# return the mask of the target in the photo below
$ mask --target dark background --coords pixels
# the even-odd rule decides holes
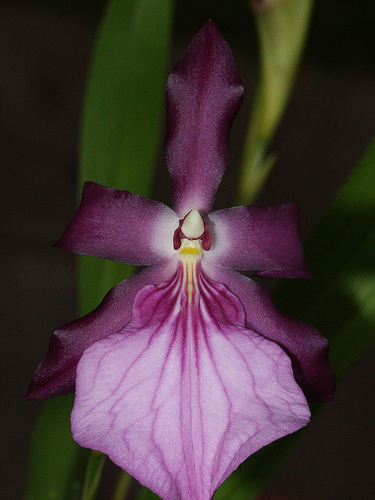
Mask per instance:
[[[40,402],[21,402],[33,372],[44,355],[51,331],[75,318],[75,281],[74,256],[51,247],[60,236],[74,212],[80,112],[86,75],[96,31],[105,2],[96,0],[14,2],[2,0],[0,4],[0,196],[2,207],[0,223],[2,332],[1,363],[2,387],[0,496],[9,500],[22,498],[30,433]],[[362,153],[375,131],[375,1],[317,0],[304,59],[290,103],[273,145],[280,158],[259,201],[263,204],[294,202],[302,207],[302,234],[306,236],[351,168]],[[301,444],[272,484],[269,490],[297,500],[369,500],[375,497],[375,392],[374,347],[354,365],[339,387],[335,402],[327,404],[304,437]],[[246,90],[246,99],[232,134],[232,164],[218,197],[218,206],[231,205],[236,164],[240,157],[244,125],[254,92],[257,78],[255,29],[246,2],[238,0],[225,1],[179,0],[176,11],[174,52],[171,63],[175,62],[192,36],[208,18],[212,18],[232,47]],[[153,194],[156,199],[168,202],[168,194],[159,190]],[[161,160],[160,180],[166,177]]]

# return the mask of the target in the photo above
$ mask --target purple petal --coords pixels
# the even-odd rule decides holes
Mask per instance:
[[[84,185],[81,203],[75,216],[56,246],[81,254],[105,258],[130,264],[142,266],[159,263],[162,259],[170,258],[173,254],[173,233],[178,225],[178,217],[170,208],[163,204],[126,191],[122,191],[87,181]]]
[[[74,391],[76,370],[77,364],[83,353],[90,345],[124,328],[130,320],[133,302],[134,298],[140,289],[151,283],[157,284],[169,278],[175,271],[175,264],[156,268],[149,268],[122,282],[109,291],[100,305],[93,311],[87,315],[55,331],[51,338],[49,348],[46,356],[35,372],[25,399],[43,399],[66,394]]]
[[[248,456],[269,443],[306,425],[311,415],[304,395],[294,379],[290,359],[279,346],[244,328],[244,311],[239,301],[223,286],[198,275],[191,302],[185,293],[185,277],[181,271],[170,281],[158,287],[145,287],[134,300],[134,318],[124,330],[92,345],[82,356],[77,369],[76,397],[72,415],[72,435],[80,445],[104,452],[116,463],[165,500],[208,500],[228,475]]]
[[[209,265],[204,265],[204,270],[210,277],[226,285],[241,302],[246,314],[246,327],[271,340],[278,343],[292,358],[295,363],[295,375],[308,397],[312,399],[325,400],[332,400],[335,392],[335,376],[328,358],[329,346],[328,342],[318,330],[307,324],[282,313],[274,306],[268,293],[256,282],[240,274]]]
[[[213,23],[209,20],[194,37],[181,60],[175,67],[168,79],[166,96],[167,126],[165,148],[168,167],[172,179],[174,194],[173,207],[181,219],[194,207],[205,215],[211,211],[216,192],[229,159],[229,147],[228,142],[231,125],[242,101],[243,89],[229,46]]]
[[[211,251],[206,254],[207,260],[211,260],[214,264],[231,269],[246,270],[255,270],[257,276],[276,278],[291,278],[312,277],[304,261],[303,250],[298,227],[298,219],[299,209],[296,205],[286,204],[282,205],[264,207],[248,206],[240,206],[214,212],[209,216],[212,241]]]

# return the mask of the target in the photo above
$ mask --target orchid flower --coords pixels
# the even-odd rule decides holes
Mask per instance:
[[[81,206],[57,246],[71,251],[145,267],[141,272],[113,287],[95,311],[55,332],[52,337],[48,353],[34,375],[27,398],[47,398],[76,390],[71,420],[73,437],[79,444],[102,452],[163,499],[207,500],[211,498],[219,486],[244,459],[265,445],[306,425],[311,417],[305,394],[331,399],[334,388],[334,376],[328,360],[328,343],[317,329],[277,312],[265,290],[255,281],[237,272],[248,269],[260,277],[309,277],[298,232],[298,209],[290,204],[269,207],[241,206],[211,212],[215,195],[228,161],[228,138],[231,125],[242,101],[243,89],[229,46],[212,22],[208,22],[196,35],[168,79],[166,97],[167,111],[166,158],[173,185],[173,209],[135,194],[87,182],[84,186]]]

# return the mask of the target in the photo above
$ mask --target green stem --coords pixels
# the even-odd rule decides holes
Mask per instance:
[[[100,452],[96,451],[91,451],[89,459],[87,465],[86,472],[81,500],[94,500],[96,496],[100,481],[106,457],[106,455]]]
[[[237,200],[238,204],[246,204],[253,202],[267,178],[275,162],[275,155],[266,156],[268,148],[288,101],[295,75],[305,42],[312,10],[312,0],[283,0],[267,10],[256,14],[256,19],[260,49],[261,69],[260,82],[248,128],[248,132],[245,143],[238,189],[239,196]]]
[[[119,477],[116,486],[115,491],[113,496],[113,500],[126,500],[131,487],[132,482],[133,478],[123,470],[120,470]]]

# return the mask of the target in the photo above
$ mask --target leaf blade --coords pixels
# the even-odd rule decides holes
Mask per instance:
[[[91,74],[84,108],[81,141],[80,173],[79,186],[86,180],[148,196],[151,189],[160,133],[170,36],[173,0],[112,0],[108,7],[103,23],[91,69]],[[83,314],[96,307],[108,289],[133,274],[132,268],[124,264],[84,257],[79,260],[80,310]],[[95,276],[95,287],[90,286]]]
[[[86,180],[93,180],[103,184],[135,191],[146,196],[150,189],[159,136],[172,13],[173,0],[110,0],[102,25],[92,65],[82,124],[79,186]],[[72,500],[78,498],[81,482],[75,471],[82,476],[89,451],[81,449],[71,438],[69,415],[73,401],[69,396],[48,401],[40,416],[34,433],[30,456],[29,479],[26,494],[27,500]],[[83,314],[94,308],[112,285],[130,275],[131,269],[123,265],[87,257],[81,265],[79,310]],[[121,118],[121,109],[126,99],[129,104],[126,116]],[[125,168],[132,157],[134,169]],[[106,83],[101,83],[102,76],[107,76]],[[59,450],[53,445],[59,442]],[[56,431],[60,437],[56,442]]]

